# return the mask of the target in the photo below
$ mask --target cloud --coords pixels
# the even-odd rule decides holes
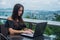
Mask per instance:
[[[3,7],[5,6],[6,8],[10,7],[13,8],[13,6],[17,3],[23,4],[25,8],[25,9],[36,10],[60,10],[60,0],[59,0],[4,0],[0,1],[1,2],[6,5],[4,5],[4,6],[0,4],[2,8]],[[5,1],[5,3],[3,2]],[[6,4],[7,3],[9,4]]]

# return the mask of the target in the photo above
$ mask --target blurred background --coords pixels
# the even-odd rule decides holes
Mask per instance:
[[[24,5],[24,11],[23,18],[35,19],[40,20],[45,20],[50,21],[59,22],[56,24],[59,24],[59,25],[60,25],[60,11],[60,0],[0,0],[0,17],[4,16],[7,17],[8,17],[12,15],[12,11],[15,4],[19,3],[23,5]],[[60,40],[60,26],[58,26],[58,25],[57,26],[55,25],[47,25],[46,29],[44,33],[45,34],[54,38],[55,37],[56,37],[55,40]],[[4,20],[3,23],[0,19],[0,25],[4,23]],[[30,23],[26,23],[28,27],[28,25]],[[52,40],[53,40],[53,39],[52,38]]]

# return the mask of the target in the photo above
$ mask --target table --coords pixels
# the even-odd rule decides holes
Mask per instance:
[[[8,36],[9,40],[44,40],[44,38],[45,37],[41,36],[35,38],[31,38],[25,37],[18,35],[19,36],[16,35],[14,36]]]

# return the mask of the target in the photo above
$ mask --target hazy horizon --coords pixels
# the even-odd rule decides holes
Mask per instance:
[[[13,8],[14,5],[18,3],[22,4],[23,6],[24,4],[25,10],[42,10],[51,11],[60,10],[60,0],[0,0],[0,8]]]

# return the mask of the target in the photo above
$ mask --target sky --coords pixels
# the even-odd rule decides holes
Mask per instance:
[[[0,8],[13,8],[15,4],[19,3],[23,5],[25,9],[25,10],[29,10],[27,9],[32,10],[60,10],[60,0],[0,0]]]

